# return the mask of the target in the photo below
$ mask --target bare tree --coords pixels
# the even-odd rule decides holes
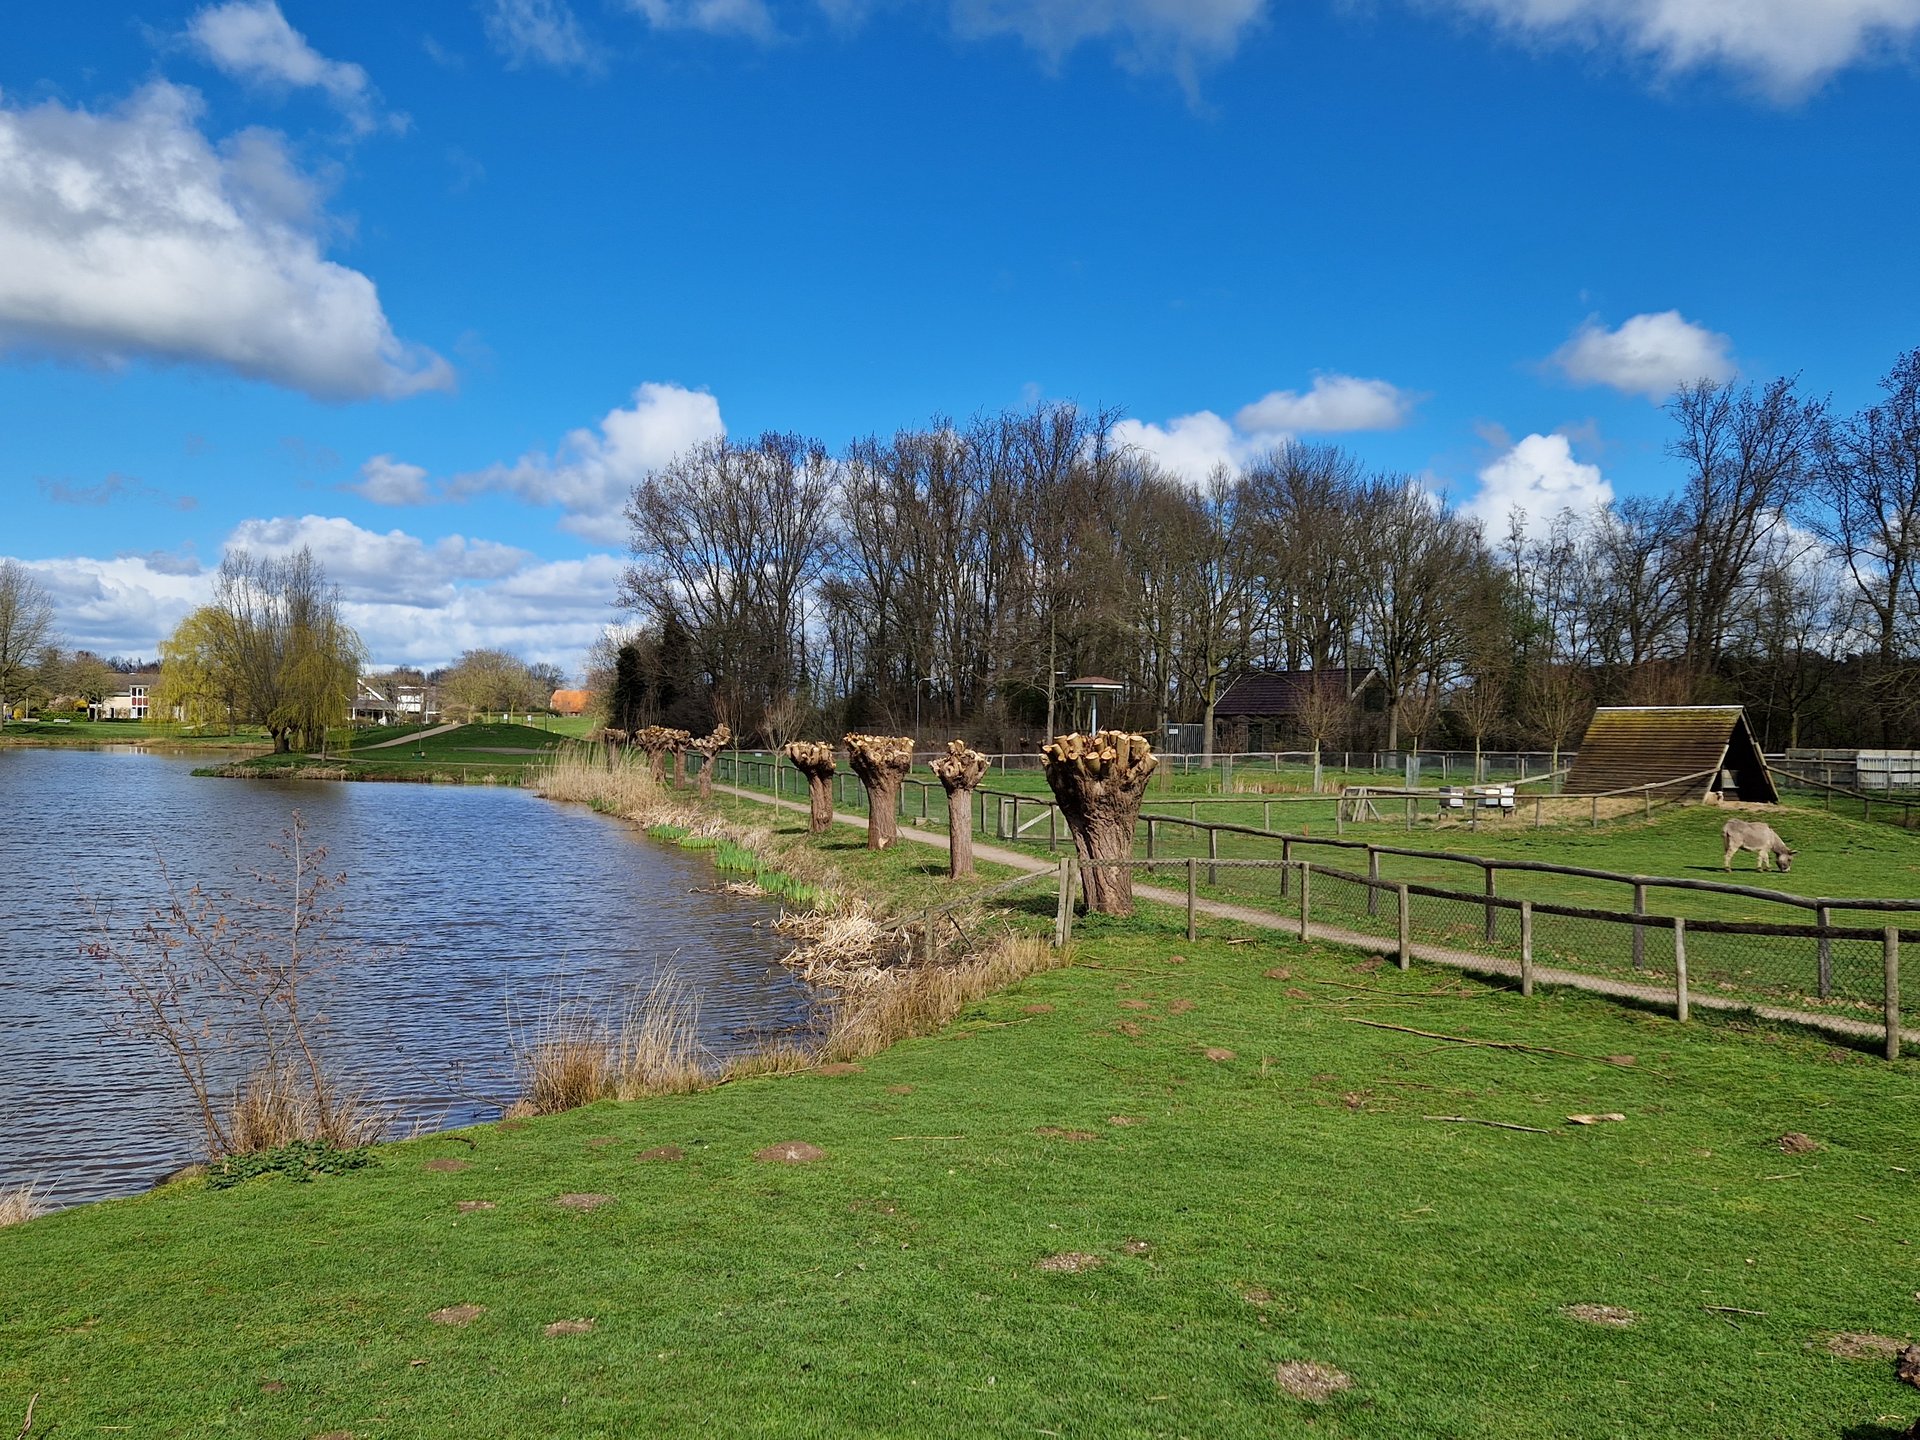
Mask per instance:
[[[42,662],[46,651],[55,643],[53,607],[47,593],[24,566],[11,559],[0,561],[0,727],[5,725],[14,702],[27,690],[30,678]]]

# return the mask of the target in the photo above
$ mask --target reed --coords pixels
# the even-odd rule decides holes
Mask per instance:
[[[530,1036],[515,1042],[516,1059],[521,1076],[519,1113],[552,1114],[605,1099],[627,1100],[699,1090],[711,1084],[713,1066],[697,1035],[697,1006],[675,976],[658,979],[648,992],[611,1017],[583,1001],[561,1001],[547,1008]]]
[[[1051,947],[1044,939],[1007,936],[981,955],[952,963],[893,969],[882,981],[849,996],[839,1005],[831,1031],[820,1049],[822,1061],[849,1061],[870,1057],[904,1039],[934,1033],[956,1019],[968,1006],[1029,976],[1071,964],[1070,951]]]
[[[30,1182],[24,1184],[0,1188],[0,1228],[21,1224],[44,1213],[46,1208],[41,1201],[36,1185]]]

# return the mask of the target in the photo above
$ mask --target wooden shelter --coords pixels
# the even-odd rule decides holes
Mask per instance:
[[[1778,791],[1759,744],[1741,706],[1605,707],[1597,709],[1579,746],[1567,783],[1567,793],[1592,796],[1654,785],[1703,798],[1714,795],[1746,801],[1778,803]]]
[[[1237,677],[1215,705],[1215,725],[1231,723],[1245,726],[1248,747],[1257,750],[1276,749],[1300,734],[1303,715],[1314,700],[1316,682],[1324,686],[1329,697],[1348,703],[1355,701],[1369,684],[1379,679],[1374,667],[1331,667],[1323,670],[1256,671]]]

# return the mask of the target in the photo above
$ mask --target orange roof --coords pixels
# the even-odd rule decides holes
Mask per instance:
[[[550,701],[550,709],[557,713],[571,715],[583,714],[588,705],[590,697],[588,691],[560,689],[553,692]]]

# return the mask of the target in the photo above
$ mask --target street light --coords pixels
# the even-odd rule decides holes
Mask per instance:
[[[921,724],[921,687],[933,682],[937,677],[931,676],[925,676],[917,678],[914,685],[914,712],[913,737],[915,750],[919,748],[919,743]]]

